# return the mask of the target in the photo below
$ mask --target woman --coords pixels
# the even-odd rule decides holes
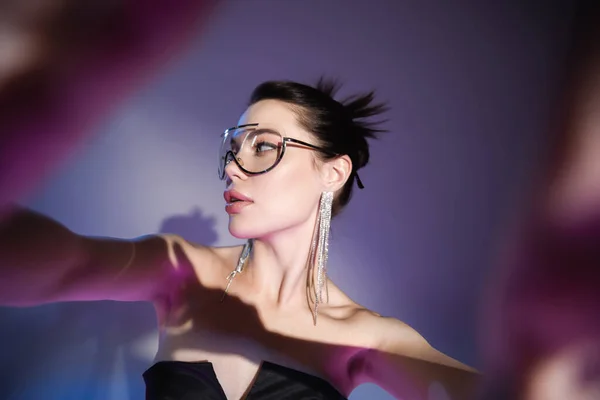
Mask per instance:
[[[148,399],[210,398],[215,399],[317,398],[342,399],[362,382],[373,382],[400,399],[426,399],[433,383],[440,382],[453,399],[467,399],[478,377],[474,370],[433,349],[416,331],[398,320],[382,317],[356,304],[326,277],[329,222],[348,203],[355,182],[362,187],[357,171],[369,162],[368,140],[380,131],[367,119],[380,114],[386,107],[373,103],[373,94],[352,97],[343,103],[334,100],[335,85],[322,81],[315,88],[294,82],[267,82],[254,89],[249,106],[235,127],[225,131],[219,158],[219,177],[227,182],[224,194],[231,235],[249,240],[245,246],[212,248],[190,243],[175,235],[148,236],[134,241],[81,237],[43,216],[15,207],[1,234],[0,248],[3,282],[0,291],[0,304],[22,306],[60,301],[93,300],[151,301],[155,306],[162,334],[155,364],[144,373]]]

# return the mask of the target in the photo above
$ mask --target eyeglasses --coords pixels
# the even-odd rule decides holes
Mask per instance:
[[[276,167],[283,157],[288,145],[306,149],[322,151],[333,156],[337,155],[312,144],[296,139],[282,136],[279,132],[273,129],[262,127],[258,123],[241,125],[225,130],[221,136],[222,140],[219,152],[218,177],[223,181],[226,175],[225,170],[226,166],[233,160],[242,171],[249,175],[256,175],[265,173]]]

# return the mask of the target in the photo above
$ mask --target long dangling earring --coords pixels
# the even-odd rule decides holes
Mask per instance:
[[[318,310],[319,304],[323,303],[323,288],[325,287],[328,302],[327,281],[327,265],[328,257],[330,228],[332,212],[333,196],[333,192],[323,192],[321,196],[315,232],[313,236],[313,241],[311,246],[310,259],[312,264],[313,278],[314,280],[314,269],[315,263],[317,268],[316,275],[315,296],[313,316],[315,326],[317,322]]]
[[[236,267],[226,278],[228,282],[221,299],[221,303],[223,301],[229,289],[229,288],[237,274],[242,273],[248,258],[249,258],[253,245],[253,239],[249,239],[243,248]]]

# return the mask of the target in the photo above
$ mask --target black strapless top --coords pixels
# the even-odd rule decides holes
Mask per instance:
[[[146,384],[146,400],[227,400],[224,391],[217,378],[211,362],[204,362],[159,361],[143,373],[143,377]],[[348,400],[333,387],[333,386],[322,378],[279,365],[264,361],[260,367],[256,378],[247,395],[246,400],[277,400],[281,399],[294,400]]]

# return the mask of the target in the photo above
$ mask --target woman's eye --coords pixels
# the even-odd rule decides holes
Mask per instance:
[[[263,152],[275,149],[277,147],[273,144],[268,142],[260,142],[255,145],[256,151],[257,152]]]

